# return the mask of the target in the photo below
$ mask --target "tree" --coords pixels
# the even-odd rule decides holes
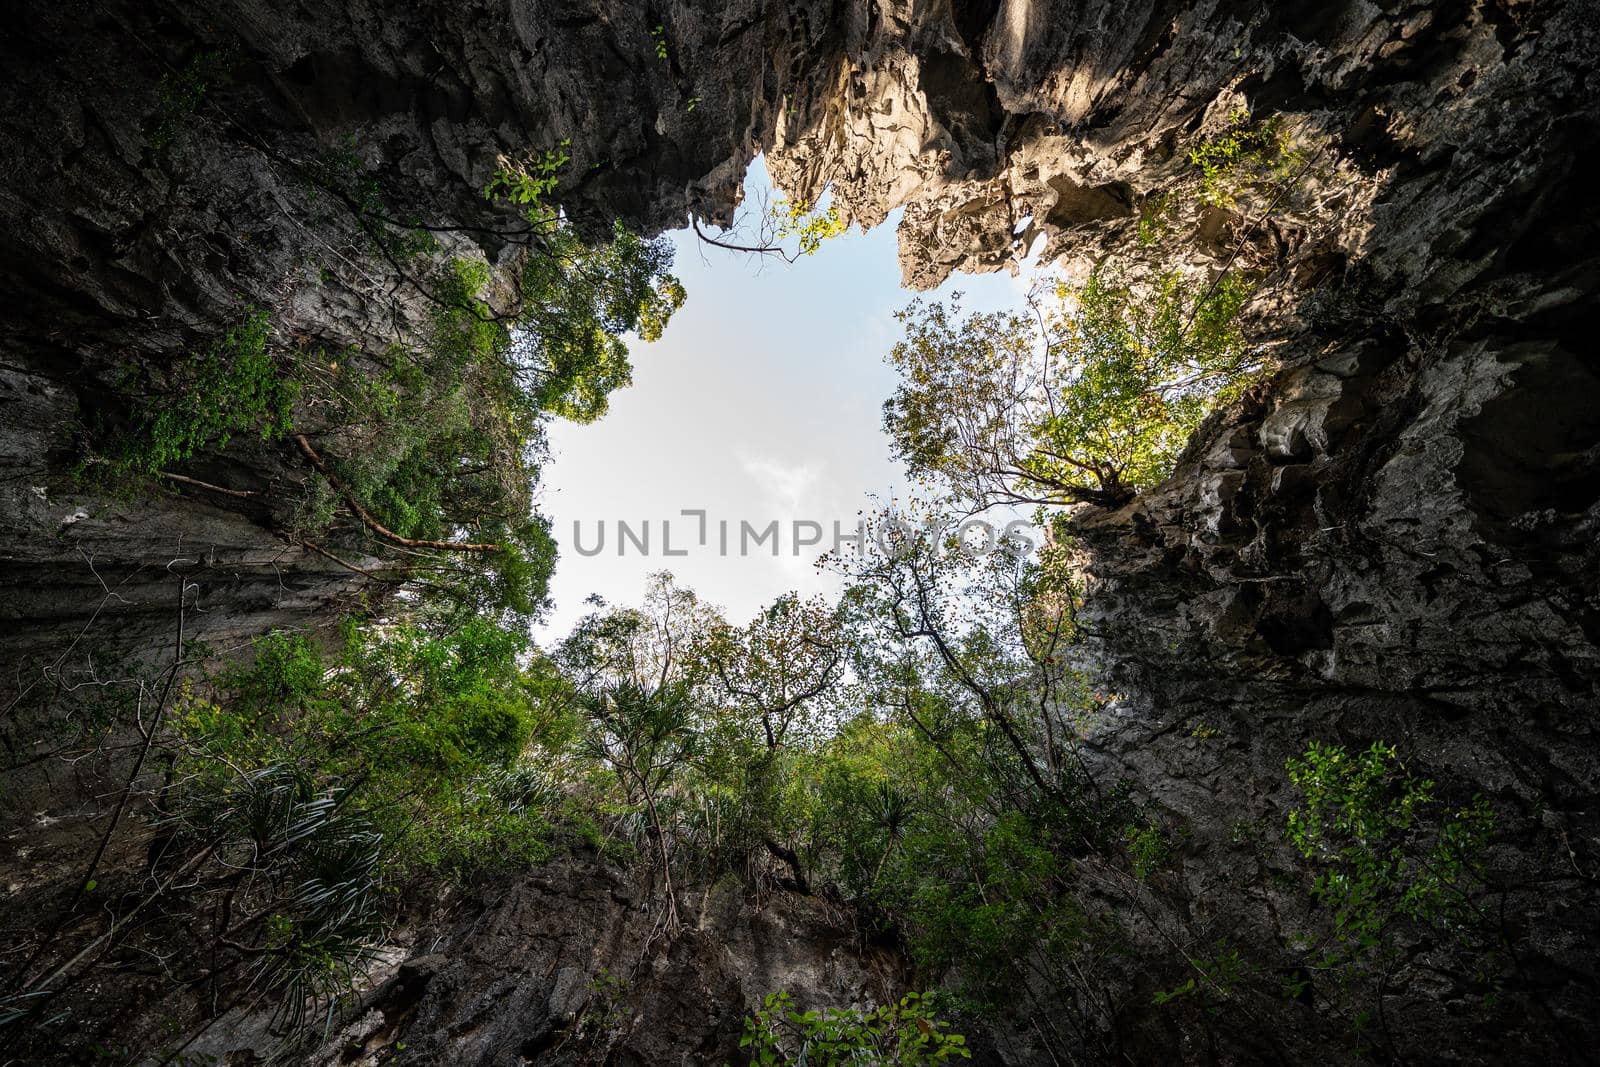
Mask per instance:
[[[964,715],[984,721],[1003,742],[1023,787],[1051,797],[1081,771],[1064,736],[1064,721],[1088,700],[1088,687],[1069,656],[1080,637],[1077,615],[1082,589],[1070,568],[1070,543],[1047,545],[1036,559],[1011,542],[983,554],[966,551],[952,531],[927,514],[904,510],[883,513],[882,528],[897,530],[890,544],[875,545],[872,551],[834,561],[851,583],[846,594],[855,671],[877,703],[897,710],[936,746],[947,733],[933,716]],[[948,759],[962,774],[959,760]]]
[[[598,596],[589,599],[598,609],[582,618],[555,650],[555,658],[581,688],[626,684],[643,689],[660,689],[677,681],[693,687],[700,679],[702,664],[696,651],[715,628],[724,624],[719,613],[689,589],[678,585],[670,572],[660,571],[649,576],[642,606],[609,608]]]
[[[354,571],[418,594],[391,604],[417,618],[453,626],[485,610],[518,627],[542,612],[556,551],[546,520],[533,507],[547,424],[556,417],[589,423],[605,413],[610,393],[632,381],[626,335],[655,341],[684,300],[667,240],[644,240],[617,224],[603,241],[587,237],[546,202],[566,153],[549,150],[525,165],[501,167],[485,194],[511,209],[512,218],[499,227],[432,225],[392,217],[379,183],[349,149],[304,167],[300,176],[349,210],[380,273],[388,273],[387,309],[367,308],[372,322],[392,321],[394,335],[387,345],[368,332],[359,343],[334,346],[279,335],[264,312],[250,310],[242,323],[190,351],[167,370],[149,370],[128,397],[131,410],[109,420],[83,464],[122,480],[140,474],[231,498],[268,498],[265,491],[228,488],[169,469],[244,437],[286,442],[308,471],[304,495],[274,516],[288,539]],[[325,267],[320,281],[363,303],[373,301],[370,271],[354,283]],[[383,565],[357,567],[323,545],[332,539],[366,548]],[[403,289],[413,297],[406,307],[393,295]]]
[[[1016,503],[1117,505],[1164,477],[1194,428],[1209,409],[1236,396],[1263,368],[1261,353],[1245,344],[1236,321],[1250,290],[1241,275],[1225,274],[1201,291],[1172,273],[1138,287],[1098,268],[1080,289],[1059,284],[1050,295],[1033,294],[1027,312],[961,314],[959,303],[916,302],[898,315],[907,332],[888,357],[906,380],[884,407],[884,426],[913,474],[938,477],[974,508]]]
[[[842,678],[846,661],[846,645],[836,612],[820,596],[803,601],[794,592],[779,597],[742,629],[720,624],[711,631],[700,652],[725,697],[760,724],[762,740],[769,751],[785,745],[793,728],[804,739],[816,735],[819,706]]]
[[[664,920],[669,935],[679,928],[672,869],[671,830],[664,817],[660,798],[683,766],[695,756],[698,746],[693,724],[693,704],[687,686],[676,682],[651,690],[629,681],[581,693],[578,701],[587,721],[584,741],[591,755],[612,770],[629,804],[639,809],[646,818],[646,834],[653,844],[668,904]]]
[[[363,356],[316,357],[313,378],[341,418],[336,456],[297,435],[295,442],[325,480],[335,499],[324,501],[319,526],[341,505],[382,543],[411,551],[403,576],[433,595],[456,619],[493,605],[512,623],[540,612],[556,552],[546,522],[532,507],[548,420],[559,416],[586,423],[605,414],[609,393],[632,380],[624,333],[654,341],[683,300],[683,289],[669,273],[672,249],[663,241],[645,241],[618,227],[608,243],[590,247],[567,225],[550,222],[523,251],[520,268],[511,273],[511,292],[497,294],[487,263],[473,259],[451,259],[421,279],[434,305],[420,344],[390,346],[371,373],[361,370]]]
[[[742,629],[720,624],[709,629],[696,650],[712,694],[729,705],[721,721],[732,725],[733,740],[720,745],[720,777],[737,784],[739,823],[752,846],[758,844],[788,868],[790,886],[809,892],[809,882],[801,856],[787,840],[798,824],[781,794],[796,756],[792,750],[823,741],[825,707],[844,676],[849,651],[837,611],[818,596],[805,601],[792,592],[779,597]]]

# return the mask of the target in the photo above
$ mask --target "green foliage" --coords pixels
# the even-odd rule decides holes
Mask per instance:
[[[554,857],[562,802],[559,786],[545,769],[525,764],[509,764],[489,767],[467,782],[458,794],[440,799],[426,834],[415,845],[414,861],[421,867],[440,872],[458,880],[467,880],[487,868],[517,870],[540,866]]]
[[[528,657],[526,636],[478,618],[441,637],[409,625],[346,625],[339,641],[327,647],[298,634],[275,633],[256,642],[251,659],[185,681],[168,720],[171,775],[155,806],[169,850],[195,870],[194,892],[209,894],[206,930],[215,976],[274,999],[278,1025],[295,1032],[311,1023],[314,1009],[331,1014],[368,968],[392,918],[396,891],[425,878],[474,879],[492,870],[522,868],[548,860],[557,844],[566,793],[548,765],[524,759],[532,751],[561,753],[573,744],[567,687],[543,657]]]
[[[650,32],[653,51],[657,59],[664,62],[669,60],[669,53],[665,35],[665,29],[663,25],[657,25]]]
[[[457,840],[464,831],[459,821],[496,807],[507,814],[522,810],[506,802],[504,777],[542,724],[542,711],[555,683],[517,666],[524,639],[479,619],[439,638],[414,627],[349,628],[336,656],[328,658],[304,637],[278,634],[261,639],[249,666],[225,670],[215,679],[216,699],[188,693],[173,722],[192,759],[193,803],[203,806],[209,796],[226,794],[235,778],[267,768],[286,768],[311,792],[337,790],[342,810],[366,819],[384,838],[387,864],[427,863],[443,838]],[[490,839],[512,831],[492,827],[483,831]]]
[[[146,136],[151,147],[159,151],[168,147],[187,121],[196,113],[211,87],[227,78],[235,62],[236,50],[231,47],[216,51],[204,51],[196,55],[182,68],[164,75],[158,84],[158,96],[156,108],[147,125]]]
[[[779,200],[769,209],[777,240],[797,239],[799,254],[813,255],[825,240],[842,235],[848,226],[832,204],[823,210],[812,202]]]
[[[1151,824],[1129,825],[1124,832],[1124,840],[1131,858],[1135,876],[1142,880],[1147,878],[1167,861],[1171,852],[1171,843],[1158,826]]]
[[[1029,476],[1049,482],[1069,482],[1089,467],[1103,490],[1146,487],[1164,477],[1194,428],[1213,405],[1226,403],[1242,389],[1257,366],[1238,331],[1236,320],[1250,289],[1239,274],[1227,274],[1200,292],[1172,274],[1161,278],[1143,295],[1117,279],[1098,272],[1077,292],[1057,292],[1076,299],[1076,314],[1059,322],[1049,341],[1079,370],[1061,389],[1059,405],[1035,429],[1035,448],[1023,467]]]
[[[1136,238],[1141,246],[1150,247],[1156,244],[1169,228],[1169,218],[1174,207],[1173,198],[1169,193],[1150,198],[1144,203],[1136,229]]]
[[[1070,541],[1032,560],[999,553],[976,559],[955,550],[949,531],[901,512],[908,534],[899,543],[840,564],[852,581],[843,606],[857,687],[851,694],[864,709],[792,768],[797,783],[783,792],[783,808],[806,817],[791,833],[815,880],[826,876],[866,916],[904,942],[921,974],[948,975],[975,1014],[1017,1011],[1019,1002],[1068,1003],[1070,1009],[1031,1015],[1046,1029],[1092,1031],[1095,1023],[1076,1012],[1094,996],[1092,977],[1120,940],[1114,923],[1084,890],[1080,877],[1085,856],[1135,875],[1124,828],[1148,826],[1120,787],[1101,787],[1088,778],[1062,723],[1096,698],[1070,665],[1080,591],[1070,572]],[[1143,858],[1153,867],[1155,838],[1145,834]]]
[[[351,435],[364,444],[346,459],[332,459],[341,477],[385,526],[404,537],[425,540],[467,539],[501,544],[506,549],[487,558],[440,557],[411,566],[446,616],[456,620],[489,606],[508,622],[541,612],[556,550],[545,520],[532,511],[547,420],[557,416],[587,423],[605,414],[608,394],[632,380],[624,333],[655,340],[683,299],[683,288],[668,273],[672,250],[662,242],[647,242],[619,228],[610,243],[592,248],[564,226],[547,235],[543,252],[529,256],[520,273],[520,303],[513,313],[497,312],[488,299],[492,278],[484,261],[457,257],[442,264],[428,277],[434,302],[422,346],[392,348],[375,374],[356,361],[318,357],[319,387],[331,390]]]
[[[622,335],[633,331],[644,341],[657,340],[686,297],[680,283],[668,273],[672,262],[671,245],[662,240],[646,241],[617,225],[608,244],[594,249],[583,244],[576,233],[566,229],[552,239],[549,254],[530,258],[521,276],[522,309],[517,318],[511,351],[513,376],[537,407],[573,421],[590,423],[604,414],[609,393],[631,383],[631,368]]]
[[[628,1021],[628,1007],[626,999],[630,984],[626,978],[603,968],[588,984],[591,1000],[583,1015],[581,1024],[584,1029],[603,1032],[622,1027]]]
[[[896,1003],[865,1010],[851,1009],[795,1010],[790,994],[780,991],[767,994],[762,1009],[746,1019],[741,1048],[749,1049],[750,1063],[756,1067],[811,1064],[821,1067],[839,1067],[862,1062],[907,1067],[972,1058],[963,1036],[949,1031],[951,1024],[933,1015],[935,993],[910,993]]]
[[[1219,947],[1218,951],[1212,955],[1195,958],[1187,961],[1195,973],[1173,989],[1155,991],[1151,1002],[1157,1006],[1165,1006],[1184,999],[1208,994],[1212,997],[1224,999],[1232,996],[1246,977],[1249,967],[1239,949]]]
[[[480,615],[523,626],[544,610],[557,547],[534,501],[548,422],[557,416],[587,423],[605,414],[610,393],[632,381],[625,335],[655,341],[684,300],[666,241],[646,241],[618,226],[608,241],[588,242],[546,203],[568,158],[565,145],[495,174],[484,195],[521,213],[507,237],[522,240],[513,268],[495,272],[477,255],[447,255],[431,228],[392,217],[377,177],[365,171],[353,139],[302,171],[307,181],[351,211],[373,250],[421,294],[428,312],[384,350],[302,348],[285,376],[267,350],[270,328],[259,311],[178,366],[164,394],[137,403],[132,428],[115,439],[104,464],[113,478],[156,473],[251,431],[270,441],[292,433],[295,403],[317,413],[317,450],[337,481],[308,478],[303,497],[285,507],[287,532],[296,541],[319,541],[361,530],[365,550],[398,564],[377,574],[420,595],[394,603],[408,618],[444,630]],[[498,546],[495,551],[450,551],[463,543]],[[360,517],[360,525],[339,522],[348,512]]]
[[[281,373],[268,350],[271,328],[265,312],[251,310],[240,324],[226,331],[200,352],[188,354],[175,368],[173,382],[158,402],[146,402],[136,413],[136,425],[112,443],[110,460],[113,476],[150,475],[188,459],[203,449],[223,449],[235,435],[251,433],[270,441],[288,434],[299,385]]]
[[[1231,208],[1237,207],[1237,198],[1248,190],[1260,190],[1271,200],[1288,190],[1306,162],[1306,155],[1276,115],[1257,122],[1247,110],[1237,109],[1230,114],[1226,130],[1217,137],[1204,141],[1189,150],[1189,161],[1201,171],[1203,201],[1216,206]]]
[[[548,149],[523,164],[509,164],[498,167],[484,191],[485,198],[491,201],[504,200],[526,209],[535,216],[543,208],[545,199],[559,184],[558,172],[571,158],[568,150],[571,140],[563,140],[558,149]]]
[[[1087,919],[1069,891],[1071,848],[1059,839],[1052,812],[1039,816],[1006,811],[977,836],[923,827],[907,837],[886,896],[898,896],[911,929],[914,959],[936,972],[960,965],[966,981],[964,991],[977,1002],[999,1010],[1006,1002],[1020,963],[1040,948],[1072,954],[1084,934]]]
[[[533,508],[547,424],[554,417],[590,422],[605,413],[609,394],[632,380],[625,334],[655,341],[685,296],[672,274],[670,244],[642,239],[618,226],[606,242],[583,238],[550,203],[569,155],[565,143],[497,169],[484,191],[485,199],[512,210],[503,237],[517,246],[510,267],[495,271],[478,255],[447,255],[432,229],[395,218],[375,177],[365,171],[352,142],[306,174],[348,207],[375,249],[425,298],[426,319],[381,352],[312,350],[302,362],[301,379],[317,405],[336,424],[337,440],[322,456],[361,507],[399,538],[425,542],[494,544],[500,551],[462,554],[411,546],[397,575],[422,594],[408,614],[443,629],[485,611],[507,624],[525,624],[543,611],[556,552],[547,521]],[[341,495],[314,478],[293,513],[296,536],[320,540],[332,531],[344,505]],[[370,529],[369,551],[390,554],[392,538]]]
[[[1319,869],[1312,893],[1333,912],[1335,935],[1350,956],[1377,948],[1391,923],[1398,917],[1447,928],[1471,921],[1470,890],[1481,877],[1485,850],[1494,831],[1495,818],[1485,799],[1477,796],[1465,805],[1451,806],[1438,798],[1435,781],[1410,774],[1392,746],[1380,741],[1355,754],[1340,746],[1313,742],[1302,757],[1288,760],[1288,776],[1304,797],[1304,806],[1289,813],[1286,830],[1289,842]]]
[[[582,741],[587,752],[614,770],[630,802],[649,806],[680,766],[696,758],[700,740],[692,725],[693,706],[687,689],[677,684],[650,691],[628,682],[611,687],[579,694],[579,706],[587,724]]]
[[[1152,1001],[1156,1006],[1164,1006],[1174,1001],[1193,994],[1199,989],[1197,978],[1190,977],[1182,983],[1170,990],[1158,990],[1153,994]]]
[[[1171,273],[1139,287],[1098,269],[1081,288],[1057,287],[1053,303],[1036,302],[1030,313],[981,313],[959,318],[959,305],[915,303],[900,315],[907,337],[891,351],[890,361],[906,379],[885,407],[885,427],[912,473],[941,477],[962,498],[973,503],[1116,503],[1166,476],[1193,429],[1211,409],[1234,399],[1264,369],[1260,354],[1245,343],[1237,323],[1251,290],[1243,276],[1229,273],[1200,288]]]
[[[384,930],[378,871],[382,858],[382,840],[364,818],[343,808],[344,795],[337,787],[319,790],[290,765],[272,764],[237,775],[206,808],[192,807],[184,812],[186,829],[205,832],[219,840],[224,863],[233,870],[270,872],[272,888],[257,895],[265,915],[254,933],[259,943],[249,962],[250,984],[277,997],[276,1020],[294,1030],[305,1024],[308,1005],[320,1002],[331,1007],[337,996],[354,985],[363,968],[374,959],[373,946]]]

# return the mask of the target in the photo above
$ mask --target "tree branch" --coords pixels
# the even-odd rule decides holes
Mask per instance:
[[[303,434],[295,434],[294,439],[302,452],[316,469],[343,498],[347,506],[368,529],[383,539],[403,547],[486,554],[504,552],[504,546],[497,543],[478,543],[428,540],[407,538],[388,529],[369,513],[353,494],[332,471]]]

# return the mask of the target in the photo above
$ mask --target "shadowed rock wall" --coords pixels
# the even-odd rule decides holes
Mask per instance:
[[[272,508],[187,489],[127,501],[87,491],[71,477],[75,434],[130,362],[160,367],[252,306],[270,310],[279,342],[381,343],[417,321],[416,299],[365,241],[357,215],[324,180],[333,159],[376,187],[395,216],[451,226],[500,263],[482,192],[498,161],[571,141],[559,196],[585,226],[617,218],[648,231],[731,217],[745,164],[766,149],[777,183],[802,198],[829,188],[844,213],[871,226],[899,206],[904,279],[927,288],[956,270],[998,270],[1028,250],[1081,268],[1112,250],[1197,273],[1246,264],[1271,279],[1254,324],[1288,369],[1200,431],[1174,479],[1120,511],[1076,517],[1091,574],[1096,655],[1120,696],[1086,736],[1104,774],[1127,778],[1183,832],[1183,880],[1153,892],[1143,936],[1151,955],[1227,937],[1292,970],[1288,931],[1308,917],[1304,898],[1276,887],[1296,864],[1281,841],[1286,760],[1312,740],[1405,740],[1452,796],[1485,795],[1500,819],[1490,872],[1501,893],[1508,961],[1498,1004],[1482,1008],[1479,978],[1451,970],[1441,946],[1419,943],[1387,984],[1384,1056],[1397,1061],[1485,1061],[1501,1050],[1577,1063],[1593,1043],[1600,831],[1595,822],[1600,424],[1593,333],[1599,233],[1587,188],[1599,133],[1593,16],[1583,3],[1134,3],[1010,0],[969,3],[567,3],[18,4],[1,16],[0,155],[0,470],[0,659],[21,688],[92,620],[146,651],[171,638],[172,566],[199,582],[205,634],[226,640],[329,619],[361,578],[287,538]],[[1313,151],[1292,195],[1264,221],[1201,201],[1185,149],[1240,107],[1280,117]],[[1305,1058],[1336,1041],[1290,1001],[1212,1018],[1148,1013],[1148,978],[1125,976],[1129,1049],[1178,1049],[1193,1062]],[[273,494],[308,475],[290,452],[244,444],[189,474]],[[1160,203],[1167,221],[1153,245],[1136,241],[1138,222]],[[409,1041],[433,1049],[418,1013]]]

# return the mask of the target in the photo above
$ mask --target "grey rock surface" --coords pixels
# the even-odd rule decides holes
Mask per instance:
[[[907,980],[903,961],[890,950],[861,948],[840,912],[818,899],[783,893],[753,897],[733,878],[685,895],[681,913],[688,927],[670,941],[662,936],[660,900],[632,875],[590,858],[559,859],[532,875],[519,875],[465,897],[447,895],[419,906],[405,945],[373,969],[370,987],[346,1024],[319,1049],[300,1054],[308,1062],[331,1064],[562,1064],[693,1065],[738,1062],[745,1019],[773,989],[789,990],[798,1004],[868,1007],[897,995]],[[273,1047],[266,1013],[241,1007],[226,1014],[186,1049],[186,1053],[226,1061]]]
[[[283,342],[380,343],[419,314],[364,242],[351,212],[303,176],[346,149],[396,210],[455,226],[485,223],[483,188],[498,162],[571,141],[564,206],[585,225],[616,217],[649,231],[732,217],[743,168],[762,150],[779,185],[802,198],[829,188],[847,217],[871,227],[899,208],[904,280],[925,289],[954,271],[1001,270],[1028,251],[1081,268],[1117,248],[1200,275],[1234,263],[1269,273],[1271,291],[1251,309],[1285,370],[1200,431],[1173,479],[1120,510],[1075,517],[1092,583],[1096,655],[1118,696],[1086,738],[1103,773],[1126,779],[1183,833],[1184,882],[1153,894],[1140,932],[1152,956],[1225,935],[1290,968],[1289,929],[1318,919],[1278,883],[1296,868],[1278,833],[1288,801],[1283,762],[1313,740],[1404,739],[1451,795],[1488,797],[1502,827],[1491,860],[1512,959],[1500,1000],[1487,1010],[1436,945],[1419,944],[1386,1000],[1389,1062],[1585,1062],[1596,1039],[1600,763],[1593,734],[1600,676],[1600,407],[1593,333],[1600,238],[1590,188],[1600,130],[1593,5],[1489,0],[1441,4],[1034,0],[630,5],[599,0],[399,4],[346,0],[319,5],[63,3],[14,5],[1,17],[0,156],[0,581],[0,687],[21,688],[92,620],[147,654],[170,638],[169,564],[178,558],[202,589],[205,636],[231,642],[274,627],[317,625],[360,588],[357,575],[288,540],[271,510],[186,489],[130,502],[87,491],[71,477],[74,432],[129,363],[159,368],[248,305],[269,309]],[[598,873],[567,872],[509,887],[476,927],[435,931],[449,951],[417,945],[401,1027],[375,1002],[374,1048],[398,1035],[439,1062],[513,1062],[563,1027],[595,976],[646,935]],[[640,1023],[607,1052],[618,1063],[688,1062],[722,1048],[758,985],[783,976],[846,1003],[879,971],[817,926],[782,927],[728,904],[626,998]],[[1150,976],[1124,975],[1130,1056],[1190,1062],[1285,1062],[1324,1058],[1333,1042],[1288,1003],[1215,1018],[1149,1012]],[[1268,225],[1201,202],[1184,148],[1240,107],[1280,115],[1317,152]],[[287,452],[240,446],[209,479],[256,490],[296,484],[307,475]],[[226,71],[191,111],[172,105],[174,79],[208,56],[226,56]],[[33,807],[74,807],[90,789],[36,777],[19,788]],[[1172,203],[1165,237],[1141,254],[1134,233],[1147,207]],[[661,25],[670,54],[658,60],[650,30]],[[34,740],[13,725],[13,752]]]

